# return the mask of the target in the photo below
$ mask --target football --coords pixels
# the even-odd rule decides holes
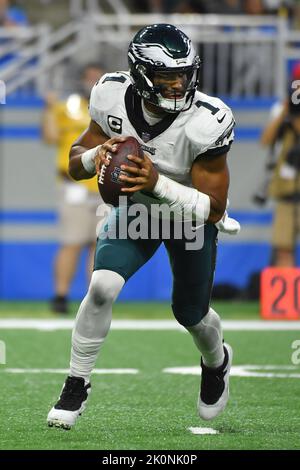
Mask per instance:
[[[121,170],[121,165],[124,164],[131,166],[137,167],[137,164],[127,159],[128,155],[134,155],[144,159],[144,154],[140,144],[134,137],[128,137],[125,142],[118,143],[116,152],[111,153],[107,152],[107,157],[110,162],[109,166],[102,165],[98,179],[98,187],[102,198],[105,203],[117,207],[119,204],[119,196],[126,197],[125,193],[121,192],[122,188],[127,186],[127,184],[119,180],[119,176],[127,173]]]

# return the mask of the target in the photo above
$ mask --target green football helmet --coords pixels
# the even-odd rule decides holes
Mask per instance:
[[[199,70],[201,61],[199,57],[196,53],[190,39],[180,30],[174,26],[169,24],[153,24],[145,27],[136,33],[129,46],[128,57],[130,71],[134,84],[134,89],[141,97],[168,112],[176,112],[188,110],[192,104],[195,92],[199,82]],[[155,72],[173,73],[182,73],[186,74],[186,84],[183,98],[165,98],[162,93],[162,87],[153,85],[153,79]]]

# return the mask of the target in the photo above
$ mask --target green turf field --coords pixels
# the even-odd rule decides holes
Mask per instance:
[[[114,318],[151,319],[173,319],[170,303],[167,302],[163,303],[147,302],[149,303],[129,302],[118,302],[114,305],[113,314]],[[0,318],[12,317],[17,318],[59,318],[58,315],[50,311],[48,302],[6,302],[2,301],[0,304]],[[259,317],[259,306],[257,302],[246,302],[237,301],[233,302],[213,302],[212,306],[220,315],[224,319],[254,319]],[[79,304],[78,302],[72,302],[70,306],[70,313],[61,317],[66,318],[70,318],[74,317],[77,311]]]
[[[180,331],[129,331],[111,330],[96,367],[112,369],[137,369],[137,374],[119,374],[93,375],[92,380],[92,392],[87,409],[71,432],[46,427],[47,412],[57,398],[65,377],[64,373],[46,373],[45,369],[68,368],[71,331],[8,330],[2,329],[0,339],[6,343],[7,364],[0,366],[2,404],[0,426],[0,449],[75,449],[122,450],[139,449],[152,450],[251,449],[300,449],[300,407],[299,378],[285,377],[291,373],[300,375],[300,366],[294,366],[293,371],[284,367],[291,366],[292,342],[300,339],[300,331],[225,331],[225,339],[234,347],[234,366],[256,365],[258,374],[283,374],[284,377],[250,377],[233,375],[231,379],[231,397],[228,406],[222,415],[212,422],[204,422],[197,417],[196,404],[200,378],[195,375],[182,375],[163,372],[165,368],[198,366],[199,356],[189,335]],[[170,314],[166,305],[149,307],[149,315],[141,305],[119,307],[118,315],[125,317],[126,307],[133,317],[148,318],[152,311],[153,318],[164,318]],[[216,435],[192,435],[189,427],[211,427],[220,433]],[[7,368],[32,369],[36,371],[19,373],[7,372]],[[16,310],[16,305],[9,307],[2,305],[2,316]],[[247,318],[254,317],[246,305],[245,312],[240,312]],[[234,312],[231,305],[223,306],[223,311]],[[265,370],[261,366],[276,365],[276,369]],[[31,307],[30,317],[38,316],[38,309],[33,316]]]

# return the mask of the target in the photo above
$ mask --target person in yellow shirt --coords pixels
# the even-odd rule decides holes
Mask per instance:
[[[89,247],[88,266],[88,272],[91,276],[95,246],[96,228],[101,221],[96,215],[97,208],[102,202],[98,189],[96,177],[91,179],[76,181],[72,180],[68,174],[69,152],[72,143],[86,128],[89,122],[88,101],[91,89],[104,72],[98,64],[89,64],[84,67],[81,78],[78,93],[71,94],[65,101],[59,101],[53,93],[49,93],[46,98],[46,106],[43,114],[42,125],[42,133],[44,142],[57,146],[57,163],[59,207],[59,235],[60,247],[55,259],[55,295],[51,302],[52,310],[59,313],[68,313],[68,295],[71,282],[76,271],[80,253],[85,246]]]

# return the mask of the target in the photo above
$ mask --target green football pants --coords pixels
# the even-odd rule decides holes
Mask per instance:
[[[97,241],[95,256],[94,270],[111,270],[122,276],[127,281],[141,267],[150,259],[163,242],[167,250],[173,275],[172,306],[173,312],[178,322],[185,326],[192,326],[198,323],[208,312],[215,268],[217,245],[217,235],[218,231],[215,225],[207,223],[202,229],[204,237],[203,246],[197,249],[187,249],[187,237],[177,239],[173,236],[165,238],[162,234],[157,239],[151,238],[150,229],[147,229],[147,238],[130,238],[124,231],[120,230],[120,222],[127,229],[135,218],[126,216],[126,207],[113,210]],[[149,226],[152,221],[149,216]]]

